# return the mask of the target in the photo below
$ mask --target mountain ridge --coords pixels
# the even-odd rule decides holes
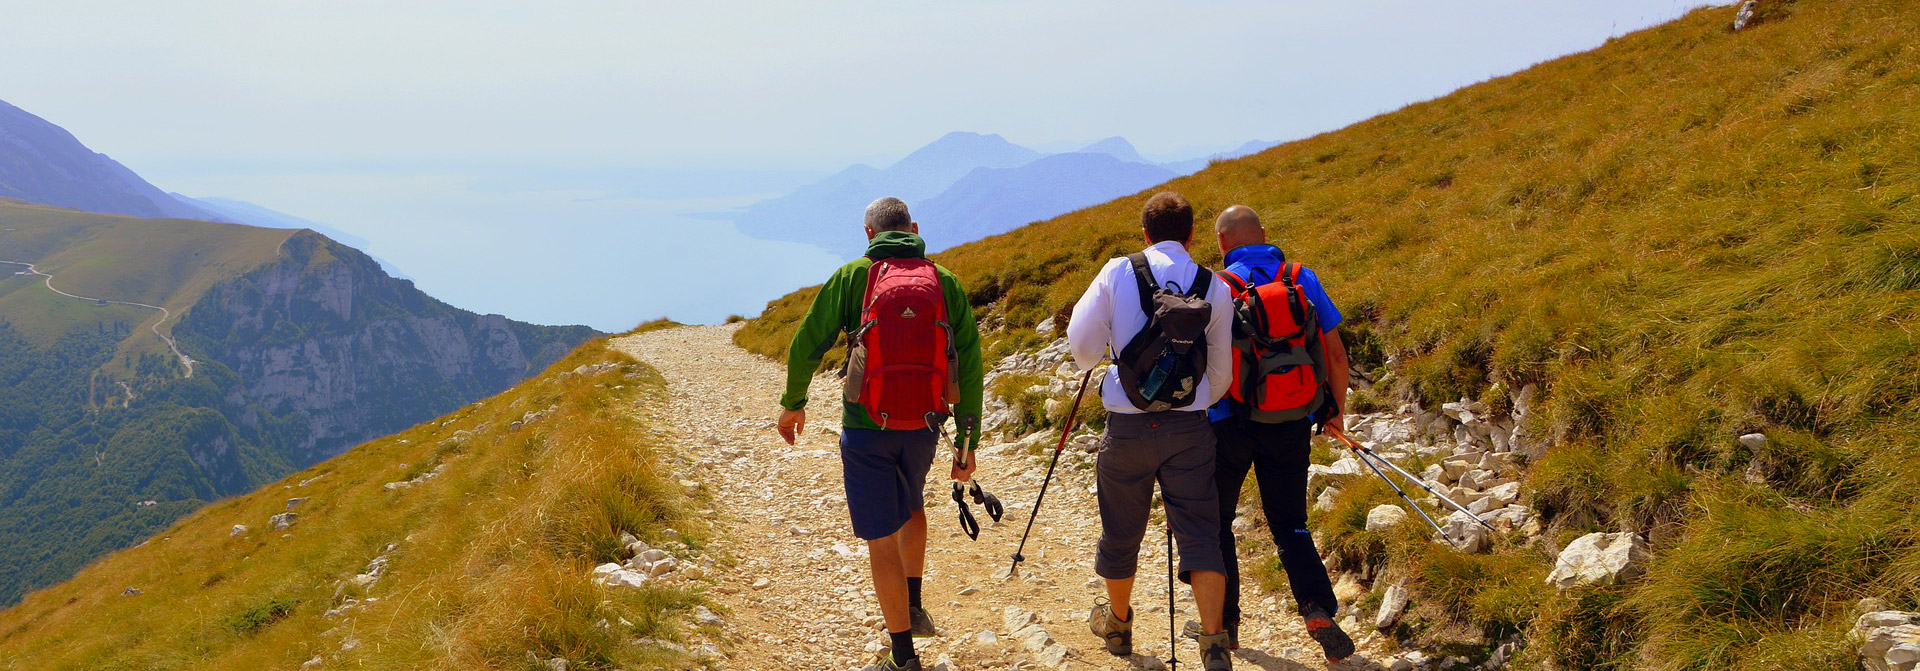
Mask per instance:
[[[165,217],[223,221],[217,215],[200,207],[179,201],[106,155],[92,151],[66,130],[0,99],[0,197],[10,197],[88,211],[156,218]]]
[[[956,131],[947,134],[883,169],[857,164],[793,192],[751,205],[731,217],[741,232],[763,238],[804,242],[852,256],[865,250],[856,226],[866,205],[882,195],[903,198],[916,216],[931,215],[930,221],[965,222],[963,235],[941,235],[937,248],[968,241],[1130,193],[1150,185],[1141,181],[1146,175],[1158,175],[1162,181],[1206,167],[1208,162],[1242,154],[1271,144],[1252,140],[1236,150],[1160,164],[1145,158],[1122,136],[1101,139],[1071,152],[1045,153],[1010,143],[998,135]],[[1088,161],[1087,156],[1109,157],[1127,167]],[[1035,193],[1035,183],[1043,183],[1056,193]],[[996,198],[996,190],[1009,186],[1008,199]],[[1076,174],[1066,164],[1079,161],[1084,171]],[[956,209],[962,202],[973,211]]]

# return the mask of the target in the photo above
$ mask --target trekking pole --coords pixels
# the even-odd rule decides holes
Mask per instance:
[[[1465,513],[1481,526],[1493,532],[1499,531],[1477,515],[1427,484],[1424,480],[1406,471],[1369,448],[1354,441],[1339,429],[1329,429],[1335,438],[1339,440],[1355,451],[1370,467],[1373,463],[1366,458],[1376,460],[1411,481],[1455,510]],[[1374,472],[1379,473],[1376,467]],[[1380,477],[1385,478],[1384,473]],[[1405,498],[1404,492],[1401,497]]]
[[[1457,541],[1436,522],[1417,504],[1390,478],[1366,456],[1367,449],[1359,445],[1348,437],[1341,430],[1329,428],[1333,436],[1355,452],[1357,458],[1363,463],[1391,488],[1444,538],[1455,548],[1459,548]]]
[[[1179,663],[1177,655],[1177,637],[1175,631],[1175,623],[1176,619],[1174,591],[1174,548],[1171,524],[1171,513],[1166,504],[1163,493],[1161,502],[1166,524],[1167,582],[1166,590],[1168,603],[1169,623],[1169,651],[1170,657],[1167,664],[1170,671],[1176,671]]]
[[[1067,440],[1073,428],[1081,402],[1094,370],[1090,368],[1083,376],[1070,411],[1065,420],[1061,435],[1049,465],[1040,490],[1017,550],[1012,556],[1012,563],[1009,569],[1009,579],[1017,568],[1025,559],[1023,551],[1045,495],[1049,484]]]

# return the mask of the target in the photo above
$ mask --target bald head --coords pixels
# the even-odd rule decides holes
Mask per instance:
[[[1266,242],[1266,233],[1257,213],[1249,207],[1242,205],[1233,205],[1222,212],[1216,219],[1216,229],[1221,249],[1223,253],[1242,246],[1254,244],[1262,244]]]

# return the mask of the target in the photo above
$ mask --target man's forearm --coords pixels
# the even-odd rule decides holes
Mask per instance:
[[[1347,412],[1347,403],[1348,389],[1351,379],[1348,356],[1338,328],[1325,334],[1328,374],[1329,381],[1336,404],[1342,413]]]

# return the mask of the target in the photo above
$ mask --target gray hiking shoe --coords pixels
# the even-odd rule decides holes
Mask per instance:
[[[1324,609],[1314,606],[1305,615],[1308,634],[1322,647],[1328,662],[1339,662],[1354,654],[1355,646],[1351,639],[1331,618]]]
[[[917,638],[938,637],[938,631],[932,619],[924,608],[909,608],[910,620],[910,633]]]
[[[1204,634],[1197,637],[1201,653],[1204,671],[1230,671],[1233,667],[1228,649],[1228,632],[1222,632],[1208,635]]]
[[[1132,655],[1131,632],[1132,620],[1121,620],[1113,615],[1110,603],[1104,598],[1097,598],[1089,616],[1088,622],[1090,630],[1093,634],[1102,638],[1105,644],[1105,648],[1111,655],[1124,657]]]

